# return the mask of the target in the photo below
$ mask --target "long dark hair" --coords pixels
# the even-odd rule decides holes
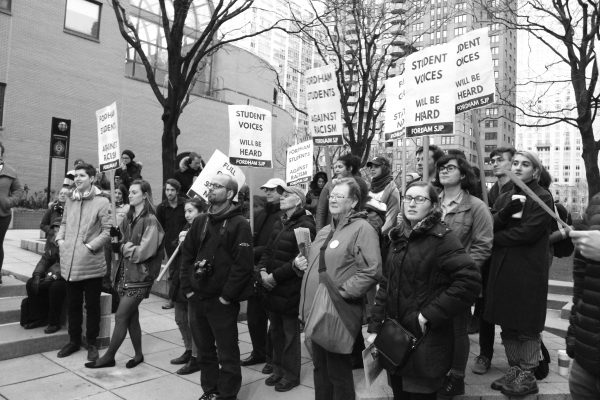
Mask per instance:
[[[140,179],[136,179],[131,183],[130,188],[134,185],[139,185],[141,189],[142,193],[147,194],[144,204],[142,213],[147,212],[154,215],[156,214],[155,208],[152,202],[152,192],[151,185],[147,181]],[[130,207],[130,208],[127,214],[127,217],[129,221],[133,220],[134,211],[134,207]]]
[[[126,186],[122,184],[121,184],[114,190],[119,190],[122,194],[122,204],[129,204],[129,200],[128,198],[129,192]]]

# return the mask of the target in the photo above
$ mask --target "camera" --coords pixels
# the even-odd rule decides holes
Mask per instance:
[[[205,259],[194,262],[194,277],[198,280],[203,280],[213,275],[214,271],[214,266]]]

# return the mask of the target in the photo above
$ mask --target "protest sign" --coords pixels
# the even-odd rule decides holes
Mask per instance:
[[[215,150],[211,157],[199,175],[194,182],[187,194],[191,198],[198,196],[208,201],[208,185],[209,185],[213,177],[219,174],[226,174],[235,178],[238,184],[238,189],[244,185],[246,178],[244,174],[240,168],[232,164],[227,156],[219,150]],[[234,200],[237,201],[237,194]]]
[[[405,132],[405,105],[404,101],[405,95],[405,75],[401,75],[390,78],[385,81],[386,106],[385,117],[385,134],[391,134],[392,139],[403,136]]]
[[[312,141],[307,141],[288,147],[287,152],[286,175],[286,181],[288,185],[293,185],[311,180],[313,172],[313,151],[314,147]]]
[[[439,45],[431,46],[410,55],[406,58],[405,83],[406,88],[405,105],[405,114],[406,136],[410,137],[435,134],[453,134],[455,111],[454,102],[455,98],[454,81],[456,66],[453,50],[454,47],[448,44]]]
[[[98,145],[99,167],[101,172],[117,169],[120,165],[120,158],[121,154],[119,144],[117,111],[116,102],[108,106],[96,111],[97,126],[98,132]]]
[[[487,26],[481,29],[475,30],[455,38],[451,42],[456,48],[456,69],[455,85],[456,89],[455,110],[457,114],[476,108],[487,106],[494,102],[495,86],[494,71]]]
[[[337,81],[335,69],[334,65],[326,65],[321,67],[308,70],[305,77],[306,89],[306,103],[309,121],[309,131],[311,134],[315,145],[320,146],[339,145],[343,145],[342,136],[343,128],[341,110],[340,95],[337,85]]]
[[[257,107],[246,105],[229,105],[229,112],[230,136],[229,159],[233,165],[253,167],[257,167],[272,168],[272,141],[271,136],[272,116],[269,111]]]

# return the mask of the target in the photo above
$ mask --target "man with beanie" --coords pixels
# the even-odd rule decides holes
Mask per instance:
[[[253,347],[252,354],[241,362],[242,366],[247,366],[267,362],[262,371],[265,375],[273,372],[271,364],[271,345],[268,336],[268,318],[267,313],[262,304],[259,297],[255,295],[248,299],[247,311],[248,327]],[[265,208],[255,214],[254,223],[254,265],[257,266],[262,256],[264,250],[274,226],[275,222],[279,220],[282,214],[280,207],[280,195],[277,191],[278,186],[286,187],[287,185],[281,178],[271,178],[261,188],[265,193],[267,201]],[[256,275],[259,272],[255,270]]]
[[[86,314],[86,339],[88,347],[88,361],[95,361],[98,357],[96,341],[99,334],[100,318],[100,298],[103,278],[108,270],[104,254],[104,245],[110,241],[111,221],[109,211],[110,200],[97,194],[96,189],[93,185],[97,170],[92,166],[84,163],[77,166],[75,170],[74,182],[76,187],[67,200],[60,228],[55,241],[59,247],[60,257],[61,275],[67,282],[68,316],[68,330],[70,341],[58,353],[59,358],[66,357],[79,350],[81,342],[83,315],[82,308],[85,294]]]

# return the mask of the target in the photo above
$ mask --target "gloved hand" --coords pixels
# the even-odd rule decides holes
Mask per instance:
[[[33,276],[31,287],[33,294],[37,295],[39,293],[39,289],[41,278],[39,274],[37,274]]]
[[[513,214],[520,212],[523,208],[523,203],[518,199],[514,199],[509,203],[502,209],[498,212],[499,218],[505,221],[509,220]]]
[[[119,241],[122,239],[122,234],[119,227],[112,226],[110,229],[111,242],[115,240],[112,238],[116,238],[116,241]]]

